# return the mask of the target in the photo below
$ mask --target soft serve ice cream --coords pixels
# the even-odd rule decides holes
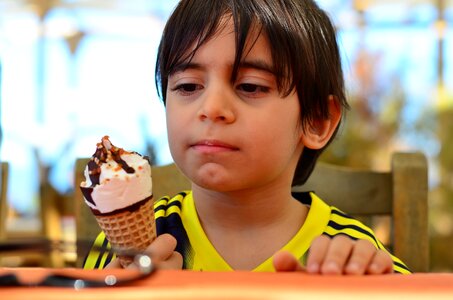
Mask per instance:
[[[86,203],[92,210],[96,214],[102,214],[111,213],[131,206],[152,196],[151,166],[147,158],[135,152],[130,152],[112,145],[108,137],[106,135],[99,144],[98,142],[96,151],[85,169],[85,177],[86,181],[81,183],[81,187]]]

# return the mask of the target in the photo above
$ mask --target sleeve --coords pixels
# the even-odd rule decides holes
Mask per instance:
[[[90,250],[88,254],[85,258],[83,265],[83,269],[102,269],[110,263],[116,256],[112,249],[110,244],[106,237],[104,232],[101,231],[93,243]],[[156,222],[156,226],[157,236],[165,232],[166,225],[165,218],[159,217],[163,212],[164,216],[168,197],[164,197],[154,204]]]
[[[115,254],[111,251],[111,247],[104,233],[105,232],[100,232],[94,242],[83,264],[83,269],[102,269],[109,264],[111,260],[115,258]]]
[[[355,240],[361,239],[365,240],[369,240],[377,249],[383,250],[389,253],[393,261],[394,271],[395,273],[406,274],[410,274],[411,272],[409,268],[398,258],[390,253],[376,236],[372,229],[371,229],[359,221],[346,214],[340,210],[334,207],[331,207],[332,211],[331,218],[323,234],[332,237],[336,235],[341,234],[345,235]]]

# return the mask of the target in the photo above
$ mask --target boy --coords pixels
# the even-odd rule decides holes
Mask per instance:
[[[319,155],[336,134],[343,113],[348,107],[345,97],[342,70],[334,29],[327,15],[312,0],[181,0],[165,27],[157,58],[156,83],[166,107],[169,144],[175,162],[192,183],[192,190],[159,200],[155,206],[158,237],[148,249],[162,268],[183,268],[195,270],[223,270],[290,271],[305,270],[310,273],[331,274],[382,274],[394,272],[409,273],[407,266],[386,251],[370,229],[336,209],[327,205],[313,193],[300,194],[297,200],[291,193],[291,185],[304,183],[313,169]],[[91,252],[84,267],[103,267],[100,253]],[[95,243],[107,243],[102,233]],[[115,259],[108,267],[118,267]]]

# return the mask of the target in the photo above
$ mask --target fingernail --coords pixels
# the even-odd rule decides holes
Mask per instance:
[[[340,272],[339,266],[334,262],[328,262],[325,266],[324,270],[326,274],[339,274]]]
[[[348,273],[350,273],[354,274],[358,273],[359,269],[359,265],[356,263],[350,263],[347,268],[348,269]]]
[[[374,264],[371,264],[369,268],[372,273],[378,273],[380,270],[379,266],[377,264],[373,263]]]
[[[319,265],[316,263],[312,263],[307,266],[307,272],[310,273],[319,273]]]

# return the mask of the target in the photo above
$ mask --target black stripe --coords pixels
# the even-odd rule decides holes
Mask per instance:
[[[394,261],[394,264],[399,267],[404,269],[410,272],[412,272],[407,266],[401,263]]]
[[[179,195],[183,197],[184,199],[187,194],[186,192],[182,191],[177,194],[178,195]]]
[[[354,237],[349,235],[345,233],[340,232],[332,235],[325,232],[323,232],[323,235],[328,236],[330,238],[332,238],[338,235],[344,235],[351,239],[355,241],[359,239],[359,238]]]
[[[94,269],[99,269],[102,258],[104,254],[107,250],[107,246],[108,242],[107,238],[105,237],[103,241],[102,246],[100,248],[99,254],[97,258],[96,263],[94,267]]]
[[[292,192],[292,196],[297,200],[301,202],[303,204],[310,206],[312,202],[312,198],[311,197],[310,192]]]
[[[114,254],[113,251],[109,251],[109,253],[104,264],[104,268],[110,263],[113,258]]]
[[[87,255],[85,255],[82,266],[83,266],[83,269],[85,267],[89,254]]]
[[[334,207],[332,207],[331,212],[333,214],[335,214],[344,218],[345,218],[356,221],[358,220],[354,218],[353,217],[339,210]],[[376,241],[374,234],[368,231],[363,228],[360,227],[364,232],[365,233],[370,236]]]
[[[163,196],[159,198],[157,202],[162,201],[160,200],[165,200],[166,201],[170,200],[170,197],[168,196]]]
[[[334,214],[347,218],[353,219],[356,220],[350,216],[351,215],[346,214],[343,212],[339,210],[334,207],[330,207],[332,208],[331,210],[332,214]]]
[[[177,206],[180,210],[182,206],[182,205],[181,201],[173,201],[172,203],[165,205],[160,205],[153,210],[156,212],[157,212],[161,210],[166,210],[171,207],[173,206]]]
[[[375,236],[371,233],[363,228],[355,225],[342,225],[330,220],[327,226],[339,231],[346,229],[351,229],[362,233],[368,236],[373,239],[379,249],[381,249],[380,244],[377,240]]]

